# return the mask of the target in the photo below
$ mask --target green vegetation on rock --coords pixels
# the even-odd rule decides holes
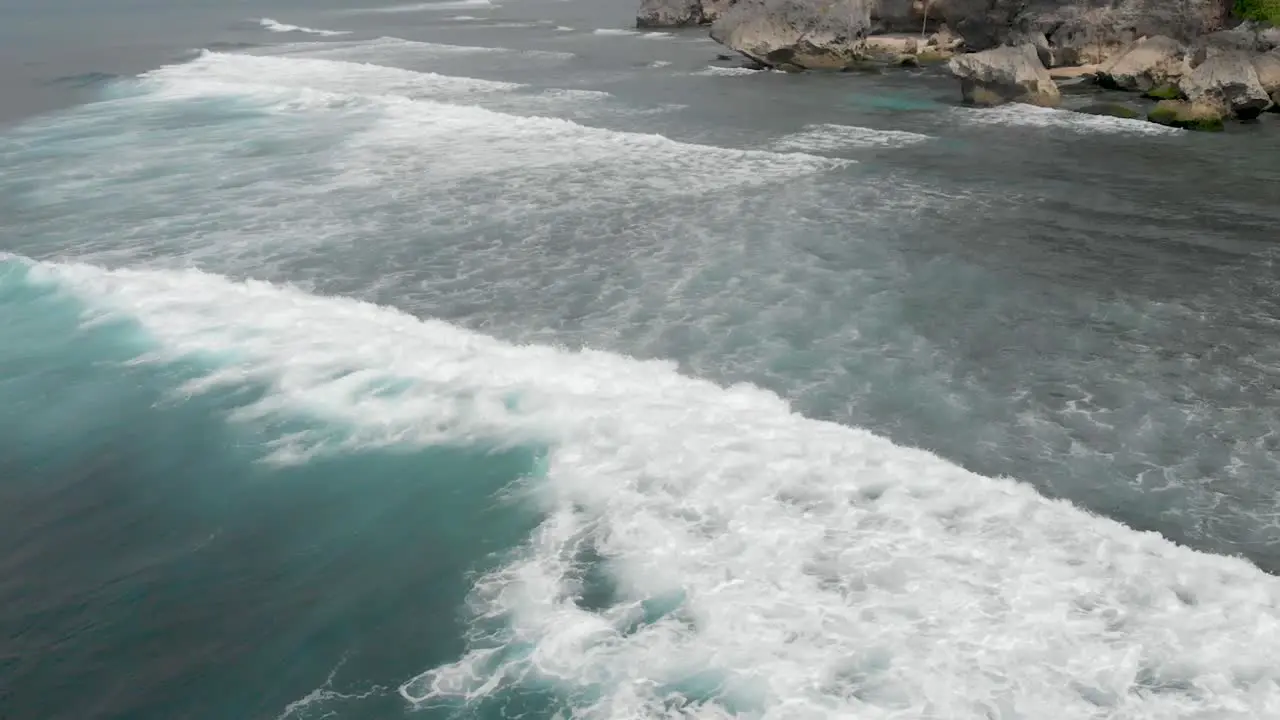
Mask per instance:
[[[1158,124],[1189,130],[1207,132],[1221,132],[1224,128],[1222,115],[1211,108],[1175,100],[1163,100],[1152,109],[1148,115],[1148,120]]]
[[[1280,26],[1280,0],[1235,0],[1234,13],[1242,19],[1258,21]]]
[[[1163,84],[1144,93],[1144,97],[1160,100],[1174,100],[1181,98],[1181,92],[1177,87],[1171,84]]]

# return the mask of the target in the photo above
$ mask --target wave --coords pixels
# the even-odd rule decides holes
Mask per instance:
[[[263,28],[272,32],[281,33],[288,33],[295,32],[323,36],[338,36],[350,34],[350,31],[337,31],[311,28],[283,23],[269,18],[262,18],[259,22]]]
[[[1184,131],[1142,120],[1121,118],[1076,112],[1062,109],[1044,108],[1017,103],[984,109],[962,108],[951,108],[952,112],[958,113],[965,121],[977,124],[988,124],[1063,129],[1081,133],[1100,133],[1154,135],[1176,135]]]
[[[701,70],[690,73],[694,75],[713,76],[742,76],[753,75],[764,71],[756,68],[736,67],[709,66]]]
[[[370,40],[291,43],[271,48],[256,54],[299,55],[310,57],[323,57],[393,63],[409,59],[432,59],[469,56],[474,55],[513,56],[523,61],[531,59],[557,61],[569,60],[577,57],[573,53],[560,51],[524,50],[500,47],[460,45],[409,40],[385,36]]]
[[[482,705],[521,691],[551,693],[575,717],[687,716],[1040,718],[1273,717],[1280,709],[1280,675],[1270,651],[1280,639],[1280,580],[1239,559],[1199,553],[1040,495],[1023,483],[973,474],[924,451],[901,447],[862,430],[801,417],[776,395],[748,385],[724,387],[679,374],[673,364],[600,352],[513,345],[448,324],[346,299],[318,297],[296,289],[227,279],[195,271],[117,270],[9,259],[29,267],[30,282],[68,293],[104,316],[136,322],[156,347],[136,362],[167,363],[213,358],[209,371],[182,389],[186,398],[253,381],[268,391],[232,417],[233,421],[306,417],[347,429],[337,446],[325,435],[327,453],[374,447],[434,447],[460,443],[533,444],[551,448],[528,501],[543,509],[545,518],[522,550],[474,584],[471,647],[462,657],[405,682],[400,693],[417,705]],[[302,432],[275,447],[277,462],[308,462],[323,438]]]
[[[391,14],[425,12],[467,8],[498,7],[490,0],[441,0],[437,2],[423,2],[407,4],[365,8],[351,8],[340,11],[344,14]]]
[[[800,132],[787,135],[775,141],[773,147],[778,150],[794,150],[819,153],[837,151],[853,148],[882,147],[903,147],[931,140],[931,136],[904,131],[882,130],[863,127],[834,124],[808,125]]]

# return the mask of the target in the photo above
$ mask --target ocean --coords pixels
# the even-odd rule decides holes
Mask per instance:
[[[1244,720],[1280,717],[1280,250],[1280,114],[1213,136],[1134,121],[1021,106],[969,110],[943,69],[796,75],[743,69],[701,31],[635,32],[633,3],[616,0],[411,0],[211,2],[0,0],[0,719],[283,720],[422,718],[731,718]]]

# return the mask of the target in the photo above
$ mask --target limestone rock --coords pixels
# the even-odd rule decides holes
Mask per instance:
[[[1280,48],[1265,54],[1255,56],[1252,61],[1260,83],[1264,91],[1268,93],[1272,101],[1271,111],[1280,112]]]
[[[1219,108],[1224,114],[1244,119],[1254,118],[1271,105],[1269,94],[1264,90],[1250,54],[1243,52],[1233,52],[1213,56],[1179,81],[1179,87],[1191,103]]]
[[[636,26],[640,28],[663,28],[696,25],[702,23],[703,13],[702,0],[643,0],[636,18]]]
[[[865,41],[870,23],[867,0],[740,0],[711,26],[711,38],[754,60],[773,67],[791,65],[807,69],[839,69],[858,61],[865,53]]]
[[[1175,100],[1161,100],[1148,115],[1149,121],[1168,126],[1197,131],[1221,131],[1223,127],[1223,114],[1220,107]]]
[[[980,52],[957,56],[950,61],[949,68],[960,80],[963,97],[966,103],[981,105],[996,105],[1008,102],[1019,102],[1044,106],[1055,106],[1060,102],[1061,96],[1058,88],[1041,62],[1035,48],[1029,44],[1016,47],[1006,46]]]
[[[1185,49],[1177,40],[1164,36],[1156,36],[1137,41],[1100,68],[1098,74],[1100,84],[1113,89],[1146,92],[1177,79],[1191,70]]]
[[[970,50],[981,50],[1004,44],[1011,44],[1031,33],[1042,33],[1046,36],[1054,65],[1078,65],[1102,63],[1141,37],[1163,35],[1185,42],[1225,27],[1230,3],[1223,0],[930,0],[929,17],[936,17],[961,35]]]
[[[736,0],[701,0],[702,18],[701,22],[704,24],[710,24],[727,12],[736,2]]]
[[[641,6],[637,14],[636,26],[642,28],[665,28],[690,26],[711,23],[735,4],[737,0],[642,0]]]

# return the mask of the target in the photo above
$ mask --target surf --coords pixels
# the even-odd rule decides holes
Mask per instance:
[[[777,395],[751,385],[723,386],[678,373],[674,365],[598,351],[511,344],[453,325],[362,302],[195,271],[131,270],[8,259],[24,267],[30,284],[75,298],[97,314],[135,322],[154,347],[136,362],[166,364],[204,357],[210,369],[181,388],[185,398],[256,382],[264,393],[229,416],[230,423],[305,417],[342,430],[341,441],[301,431],[266,458],[285,465],[370,448],[426,448],[465,445],[547,447],[537,479],[522,495],[543,517],[524,543],[472,585],[470,645],[462,656],[405,681],[399,692],[416,705],[480,706],[518,692],[547,692],[580,717],[666,713],[676,695],[683,714],[711,718],[739,711],[763,717],[891,716],[941,710],[957,716],[1007,715],[1138,718],[1199,714],[1261,718],[1280,710],[1276,671],[1267,650],[1280,639],[1280,581],[1240,559],[1200,553],[1041,495],[1017,480],[978,476],[927,452],[899,446],[861,429],[802,417]]]

